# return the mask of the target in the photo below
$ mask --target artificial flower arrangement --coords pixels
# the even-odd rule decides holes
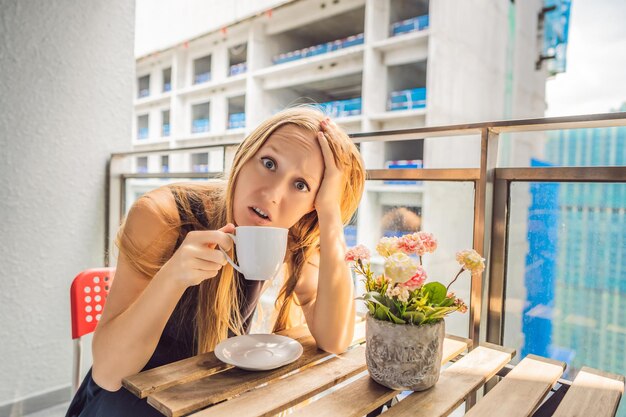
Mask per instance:
[[[371,269],[369,250],[362,244],[348,250],[345,258],[351,265],[356,273],[363,276],[366,290],[365,294],[358,298],[366,303],[370,313],[375,319],[401,324],[423,325],[437,322],[454,311],[467,312],[467,307],[464,302],[448,289],[466,269],[473,274],[484,271],[484,259],[474,250],[464,250],[457,253],[456,259],[462,267],[447,287],[439,282],[426,283],[427,275],[422,265],[423,254],[435,252],[437,245],[437,241],[432,234],[421,231],[399,237],[382,237],[375,249],[384,259],[384,274],[375,276]]]

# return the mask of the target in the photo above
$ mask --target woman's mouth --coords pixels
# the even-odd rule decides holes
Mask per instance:
[[[261,220],[267,221],[268,222],[271,220],[269,216],[266,212],[259,208],[254,206],[252,206],[248,208],[253,215],[253,216]]]

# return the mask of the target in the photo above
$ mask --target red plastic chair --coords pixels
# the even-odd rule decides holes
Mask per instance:
[[[78,389],[80,374],[82,349],[81,340],[83,336],[94,331],[100,319],[104,305],[114,278],[115,268],[96,268],[86,270],[78,274],[72,282],[70,291],[71,309],[72,339],[74,340],[73,387],[74,392]]]

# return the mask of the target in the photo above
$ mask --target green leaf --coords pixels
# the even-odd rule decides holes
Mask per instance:
[[[378,301],[376,296],[378,293],[373,291],[372,292],[368,292],[364,294],[360,297],[356,297],[356,300],[361,300],[365,302],[371,315],[381,320],[385,320],[387,307],[379,301]],[[377,305],[383,308],[383,313],[377,313]]]
[[[388,307],[389,307],[386,302],[387,299],[378,293],[376,292],[374,292],[373,298],[379,302],[379,303],[387,306]]]
[[[446,299],[447,291],[446,287],[442,284],[438,282],[432,282],[423,286],[424,291],[429,295],[429,299],[430,303],[438,305]]]
[[[392,321],[397,324],[406,324],[406,321],[401,319],[396,316],[390,311],[386,312],[391,320]]]
[[[402,316],[404,313],[407,307],[407,304],[400,301],[393,301],[395,309],[395,311],[397,311],[399,316]]]
[[[416,311],[408,311],[403,315],[403,319],[405,319],[414,324],[421,324],[424,319],[425,319],[425,315],[423,313]]]
[[[449,307],[453,305],[454,303],[454,299],[452,298],[447,298],[442,302],[441,301],[440,306],[443,307]]]
[[[363,296],[364,300],[387,307],[384,303],[384,298],[381,297],[377,292],[373,291],[371,292],[365,293]]]
[[[383,305],[375,305],[375,308],[374,317],[379,320],[386,321],[388,320],[388,314],[387,316],[388,309]]]
[[[436,307],[432,308],[429,308],[425,313],[427,320],[431,321],[435,321],[443,318],[447,315],[455,311],[456,311],[456,309],[452,307]]]
[[[406,324],[406,322],[394,315],[388,307],[383,304],[378,302],[374,300],[371,300],[375,311],[371,314],[377,319],[383,321],[389,321],[393,322],[397,324]],[[370,307],[370,312],[372,311]]]

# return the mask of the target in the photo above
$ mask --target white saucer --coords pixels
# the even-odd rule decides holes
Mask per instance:
[[[216,347],[214,351],[217,358],[223,362],[230,364],[242,369],[255,371],[275,369],[293,362],[299,358],[303,352],[303,348],[301,344],[294,339],[284,336],[272,334],[252,334],[233,337],[220,342]]]

